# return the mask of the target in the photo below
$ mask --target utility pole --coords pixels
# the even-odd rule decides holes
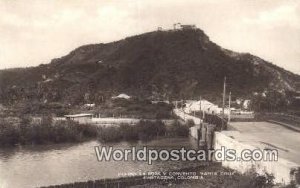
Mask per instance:
[[[201,117],[202,113],[201,115],[202,111],[201,113],[202,107],[202,106],[201,102],[202,98],[200,94],[199,101],[199,112],[200,124],[200,128],[198,132],[199,134],[198,135],[198,139],[199,139],[197,143],[199,147],[200,143],[200,137],[202,141],[202,138],[203,140],[202,133],[204,118],[203,118],[201,123]]]
[[[225,103],[226,93],[226,77],[224,77],[223,93],[223,102],[222,111],[223,119],[225,116],[224,111],[225,107]]]
[[[200,95],[200,103],[199,101],[200,107],[200,120],[201,118],[201,112],[202,114],[202,119],[204,122],[205,114],[204,110],[202,110],[202,98]]]
[[[228,124],[230,122],[231,118],[231,91],[229,94],[229,109],[228,120]]]
[[[183,105],[184,100],[182,98],[181,102],[182,100],[181,105],[182,112],[184,116],[184,122],[186,118],[186,117]]]
[[[224,78],[223,93],[223,99],[222,114],[222,119],[223,117],[222,124],[222,131],[224,127],[225,112],[224,109],[225,111],[225,105],[226,91],[226,75]]]
[[[200,95],[199,102],[199,111],[200,113],[199,114],[201,120],[201,109],[202,111],[201,102],[201,97]]]
[[[184,110],[183,107],[183,98],[181,101],[181,110],[183,111]]]

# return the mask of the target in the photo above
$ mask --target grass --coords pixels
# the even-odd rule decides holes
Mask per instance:
[[[170,104],[168,104],[161,102],[153,104],[148,100],[130,99],[132,100],[120,99],[114,99],[116,100],[111,100],[106,102],[106,103],[99,106],[96,110],[96,114],[100,113],[102,117],[123,117],[132,118],[153,119],[168,119],[175,118],[172,116],[172,112],[173,106]]]
[[[107,142],[130,141],[135,141],[139,140],[146,141],[151,140],[160,136],[184,136],[184,137],[188,136],[189,130],[187,126],[182,124],[177,121],[175,121],[173,125],[167,127],[162,121],[141,121],[135,125],[123,124],[117,127],[104,127],[100,128],[98,136],[98,139],[103,142]]]
[[[182,187],[197,188],[256,188],[271,188],[275,186],[274,180],[274,176],[266,173],[261,175],[256,173],[253,169],[243,174],[237,172],[226,168],[215,166],[209,166],[207,167],[201,167],[201,169],[192,169],[188,171],[197,172],[197,174],[201,174],[201,172],[213,172],[217,175],[207,175],[202,176],[203,178],[193,180],[193,179],[180,180],[176,179],[174,180],[158,181],[154,181],[142,186],[145,187],[178,188]],[[224,174],[229,173],[232,175],[221,175],[221,171]],[[131,186],[134,188],[138,188],[140,186]]]
[[[72,142],[80,142],[92,139],[97,139],[103,142],[133,141],[143,140],[144,141],[150,140],[162,136],[188,136],[189,131],[187,126],[175,121],[173,125],[167,127],[162,121],[141,121],[135,125],[123,124],[119,126],[109,127],[99,127],[95,125],[86,125],[71,121],[52,121],[52,117],[48,116],[43,116],[40,122],[33,121],[29,118],[22,117],[19,123],[13,123],[0,118],[0,146],[9,146],[35,144],[61,143]]]
[[[75,187],[98,187],[122,187],[143,188],[148,187],[171,188],[180,188],[184,187],[191,188],[271,188],[275,187],[279,188],[296,188],[295,185],[283,187],[279,185],[275,185],[274,180],[274,176],[266,173],[262,174],[259,174],[252,170],[249,171],[243,174],[239,173],[236,171],[225,168],[218,165],[211,164],[207,166],[188,167],[176,170],[175,172],[179,172],[183,173],[188,172],[196,172],[198,179],[182,179],[182,177],[190,177],[187,175],[172,175],[173,179],[159,179],[153,178],[156,177],[163,176],[162,173],[158,176],[153,176],[149,175],[143,176],[131,176],[112,179],[103,179],[94,181],[82,182],[77,182],[70,184],[59,185],[56,187],[73,187],[75,184]],[[174,172],[166,170],[163,173],[169,174],[169,172]],[[153,177],[152,179],[149,178]]]
[[[41,122],[37,123],[33,123],[30,119],[26,118],[22,118],[20,124],[12,124],[3,120],[0,121],[0,146],[22,145],[29,144],[39,144],[52,143],[75,142],[79,142],[98,137],[97,136],[97,127],[90,125],[84,125],[71,121],[62,121],[52,122],[52,118],[47,116],[42,118]]]

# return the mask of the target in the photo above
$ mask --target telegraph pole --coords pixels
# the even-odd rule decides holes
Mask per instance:
[[[200,113],[199,114],[201,120],[201,109],[202,111],[201,102],[201,97],[200,95],[199,102],[199,111]]]
[[[181,109],[184,116],[184,122],[185,120],[185,114],[183,106],[183,98],[181,101]]]
[[[222,131],[224,127],[225,112],[224,109],[225,111],[225,105],[226,91],[226,75],[224,78],[223,93],[223,99],[222,114],[222,119],[223,117],[222,124]]]
[[[225,103],[226,93],[226,77],[224,77],[223,93],[223,102],[222,111],[223,119],[225,116],[224,111],[225,107]]]
[[[230,122],[231,118],[231,91],[229,94],[229,109],[228,120],[228,124]]]

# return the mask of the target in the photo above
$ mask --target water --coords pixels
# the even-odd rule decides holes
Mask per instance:
[[[106,178],[117,178],[119,173],[146,171],[157,171],[177,169],[191,165],[192,162],[175,162],[155,161],[153,165],[149,165],[145,162],[127,161],[112,161],[98,162],[95,153],[94,146],[103,146],[105,145],[95,141],[91,141],[79,144],[58,144],[38,146],[25,146],[21,148],[12,148],[0,149],[0,188],[18,188],[35,187],[68,183]],[[142,147],[146,145],[152,148],[163,149],[168,149],[186,147],[196,149],[196,144],[194,140],[190,138],[164,138],[162,139],[154,140],[147,143],[135,142],[136,143],[121,142],[123,143],[108,144],[116,148],[125,149],[133,146]]]

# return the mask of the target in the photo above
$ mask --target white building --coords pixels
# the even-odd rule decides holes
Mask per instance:
[[[187,102],[186,100],[186,105],[184,109],[184,110],[186,113],[190,113],[196,111],[200,111],[200,109],[205,112],[211,114],[220,114],[222,112],[222,108],[220,108],[216,105],[206,100],[197,101],[193,100],[188,100]],[[201,104],[201,108],[200,106]]]
[[[88,104],[84,104],[84,107],[95,107],[95,103],[86,103]]]
[[[93,114],[85,113],[83,113],[81,114],[65,115],[64,118],[65,116],[66,120],[70,120],[75,121],[81,124],[88,124],[92,123],[92,120]]]
[[[250,107],[250,105],[251,101],[249,100],[244,100],[243,105],[244,110],[245,109],[249,109]]]
[[[131,98],[129,95],[122,93],[122,94],[117,95],[119,96],[113,96],[112,99],[127,99],[127,100]]]

